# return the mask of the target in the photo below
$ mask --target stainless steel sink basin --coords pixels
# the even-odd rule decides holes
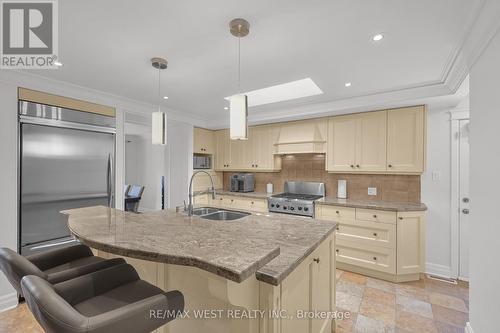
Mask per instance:
[[[202,216],[200,215],[205,215],[217,212],[219,211],[219,209],[210,207],[201,207],[199,208],[195,208],[193,211],[193,215]]]
[[[213,213],[201,216],[201,218],[205,219],[214,220],[220,220],[224,221],[233,220],[239,219],[244,217],[250,215],[250,213],[231,211],[222,210]]]

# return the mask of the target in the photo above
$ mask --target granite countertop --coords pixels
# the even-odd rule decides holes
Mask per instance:
[[[188,217],[186,213],[167,210],[137,214],[122,211],[102,206],[96,206],[62,211],[68,215],[68,228],[74,236],[91,247],[111,253],[140,259],[179,265],[191,266],[200,268],[236,282],[241,282],[255,273],[258,280],[277,286],[311,253],[330,235],[335,231],[336,222],[315,220],[278,214],[261,214],[255,213],[234,221],[215,221],[203,219],[197,216]]]
[[[399,202],[379,201],[345,199],[341,199],[334,197],[326,197],[315,201],[318,204],[341,206],[348,207],[370,209],[401,212],[408,211],[423,211],[427,210],[427,206],[422,203]],[[264,192],[232,192],[224,190],[216,190],[217,195],[228,195],[261,199],[266,199],[271,196],[278,193],[269,194]],[[206,194],[208,191],[195,192],[196,195]]]
[[[408,211],[423,211],[427,210],[426,204],[420,203],[397,202],[379,201],[357,200],[347,199],[341,199],[334,197],[326,197],[316,201],[317,204],[330,205],[349,207],[356,208],[373,209],[380,210],[401,212]]]

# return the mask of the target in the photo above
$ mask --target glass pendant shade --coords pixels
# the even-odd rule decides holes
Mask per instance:
[[[246,95],[234,95],[230,97],[230,136],[231,140],[248,140],[248,125],[247,121],[248,109],[248,101]]]
[[[167,145],[167,117],[166,113],[159,111],[152,113],[152,145]]]

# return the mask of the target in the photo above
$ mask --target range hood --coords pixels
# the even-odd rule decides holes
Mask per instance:
[[[317,153],[326,153],[326,141],[327,123],[326,119],[314,119],[312,120],[300,121],[283,124],[280,129],[280,133],[277,142],[274,144],[276,149],[274,154],[294,154]]]

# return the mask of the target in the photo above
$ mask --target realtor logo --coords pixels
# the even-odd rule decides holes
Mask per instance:
[[[45,0],[15,1],[1,0],[1,12],[0,16],[2,20],[1,29],[1,68],[22,69],[37,69],[58,68],[54,64],[57,58],[58,45],[57,26],[57,4],[56,0]]]

